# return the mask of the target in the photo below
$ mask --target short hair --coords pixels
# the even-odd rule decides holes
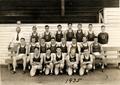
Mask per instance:
[[[101,28],[105,27],[105,25],[102,25]]]
[[[20,40],[24,40],[25,42],[25,38],[21,38]]]
[[[51,41],[53,38],[55,41],[55,37],[51,37]]]
[[[49,27],[49,25],[45,25],[45,27]]]
[[[39,50],[39,47],[38,47],[33,48]]]
[[[82,26],[82,24],[80,23],[77,24]]]
[[[94,36],[94,38],[98,38],[98,36]]]
[[[76,37],[71,38],[74,39],[76,39]]]
[[[69,21],[68,25],[72,24],[71,25],[73,24],[70,22]]]
[[[93,24],[89,24],[90,27],[90,25],[93,26]]]
[[[57,24],[57,27],[61,27],[63,26],[59,24],[58,26]]]

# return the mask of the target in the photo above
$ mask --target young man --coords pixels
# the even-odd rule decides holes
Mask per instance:
[[[31,41],[29,45],[28,50],[29,56],[27,58],[27,62],[30,70],[31,60],[33,57],[34,52],[35,48],[36,46],[37,48],[37,45],[35,41],[37,40],[35,39],[37,38],[33,37],[32,36]]]
[[[38,42],[39,40],[39,34],[37,32],[37,28],[38,27],[34,26],[32,28],[32,33],[30,37],[30,41],[31,43],[33,36],[35,38],[35,42]]]
[[[18,47],[16,56],[13,56],[13,74],[17,72],[16,71],[17,60],[21,60],[22,58],[23,62],[23,73],[25,73],[26,67],[27,53],[27,48],[25,40],[25,38],[21,38],[20,41],[20,45]]]
[[[88,73],[90,69],[92,69],[93,60],[93,56],[89,53],[89,50],[84,50],[84,52],[80,57],[80,66],[79,75],[82,76],[86,73],[84,72]]]
[[[105,32],[105,26],[103,24],[101,27],[101,31],[98,35],[98,42],[101,44],[107,44],[109,39],[109,36],[107,32]]]
[[[63,33],[61,29],[62,29],[62,26],[60,25],[57,26],[58,30],[57,32],[56,30],[55,38],[57,43],[60,44],[61,40],[63,37]]]
[[[76,72],[76,71],[78,68],[79,58],[78,60],[78,55],[76,55],[76,50],[75,49],[71,49],[71,50],[67,57],[67,69],[68,75],[72,75],[74,71],[75,74]]]
[[[51,50],[48,48],[46,52],[46,55],[44,59],[44,63],[45,67],[44,65],[45,69],[44,67],[45,71],[45,75],[47,75],[51,73],[52,75],[53,71],[53,62],[54,58],[52,57],[51,56]]]
[[[95,55],[94,56],[94,58],[93,63],[94,61],[93,65],[94,63],[94,70],[95,68],[95,61],[98,60],[100,61],[96,63],[100,63],[101,64],[101,68],[104,69],[104,63],[105,65],[104,59],[105,57],[103,55],[103,50],[101,44],[98,43],[98,38],[96,37],[95,36],[94,41],[91,45],[91,54]]]
[[[31,60],[32,60],[31,63],[32,67],[30,71],[30,76],[35,76],[37,70],[42,70],[43,58],[44,57],[40,56],[39,49],[38,47],[35,47],[35,49],[33,57]]]
[[[52,37],[51,40],[50,48],[51,52],[51,57],[54,57],[52,58],[56,57],[56,53],[57,45],[54,37]]]
[[[50,31],[49,30],[49,26],[47,24],[45,27],[45,32],[43,34],[42,38],[44,38],[46,43],[49,45],[51,40],[52,35]]]
[[[62,38],[60,48],[61,46],[62,55],[66,61],[66,57],[68,52],[68,44],[67,46],[65,38]]]
[[[70,53],[71,49],[75,49],[75,51],[77,55],[80,54],[80,49],[79,44],[78,46],[75,36],[72,40],[72,44],[70,45],[68,49],[68,53]]]
[[[88,26],[89,31],[88,29],[87,36],[87,40],[90,41],[94,41],[95,34],[93,30],[93,26],[94,25],[90,24]]]
[[[82,41],[84,34],[83,30],[82,29],[82,24],[79,23],[77,26],[78,29],[76,33],[76,38],[77,42],[82,42]]]
[[[56,51],[57,51],[55,59],[54,57],[54,62],[55,70],[54,68],[55,75],[58,75],[59,73],[63,73],[64,63],[64,57],[62,55],[61,48],[59,47],[57,47]]]
[[[65,37],[67,41],[68,44],[70,44],[72,40],[72,39],[74,36],[74,32],[72,28],[72,23],[68,23],[68,29],[65,33]]]
[[[85,35],[83,38],[83,43],[82,41],[80,45],[81,51],[82,54],[84,51],[85,49],[86,51],[86,49],[90,51],[90,47],[88,41],[87,43],[87,39]]]

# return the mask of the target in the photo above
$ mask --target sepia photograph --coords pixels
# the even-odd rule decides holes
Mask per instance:
[[[120,85],[120,0],[0,0],[0,85]]]

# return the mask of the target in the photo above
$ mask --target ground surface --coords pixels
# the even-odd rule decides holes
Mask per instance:
[[[0,71],[1,75],[0,73],[0,85],[120,85],[120,70],[112,67],[110,67],[104,70],[104,72],[101,72],[101,70],[97,70],[94,72],[90,72],[89,74],[82,77],[81,77],[78,75],[69,76],[67,75],[66,74],[57,76],[53,75],[45,76],[46,75],[41,75],[33,77],[30,77],[29,74],[30,73],[22,74],[22,70],[17,70],[17,73],[13,75],[10,71],[8,71],[7,67],[3,66],[1,66]],[[72,79],[71,83],[69,80],[71,80]],[[73,81],[76,79],[76,82]]]

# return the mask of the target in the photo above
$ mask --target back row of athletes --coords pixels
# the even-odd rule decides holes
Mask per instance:
[[[105,58],[103,54],[102,45],[100,44],[107,44],[108,42],[108,33],[105,32],[105,26],[101,26],[102,33],[101,31],[98,35],[99,36],[95,36],[94,31],[91,29],[93,28],[92,24],[89,24],[89,30],[87,35],[84,34],[82,28],[82,24],[78,24],[78,29],[76,33],[76,34],[73,32],[71,23],[68,24],[68,29],[64,37],[64,35],[61,30],[62,26],[60,25],[56,26],[58,27],[58,31],[56,32],[55,36],[51,36],[51,32],[49,32],[49,27],[47,24],[45,27],[45,31],[42,37],[41,38],[38,36],[37,29],[34,25],[32,29],[33,30],[32,34],[30,38],[30,42],[28,46],[27,43],[26,45],[25,38],[20,38],[17,33],[16,40],[17,41],[21,40],[20,41],[17,46],[18,46],[16,51],[14,52],[16,53],[14,57],[13,55],[13,73],[16,73],[16,70],[17,60],[22,59],[23,59],[23,73],[27,72],[26,71],[27,64],[29,63],[30,67],[31,65],[30,75],[33,76],[36,74],[36,70],[39,69],[41,73],[42,72],[45,72],[46,75],[54,73],[57,75],[60,73],[63,73],[63,70],[66,65],[66,72],[70,75],[77,72],[78,70],[80,75],[84,75],[85,71],[87,74],[89,70],[93,68],[94,70],[95,68],[95,59],[98,58],[102,60],[101,67],[104,68],[104,64],[105,64],[104,58]],[[19,27],[15,30],[19,33],[20,32],[20,28]],[[92,43],[88,43],[88,41],[92,41]],[[17,42],[13,43],[16,44],[16,43]],[[80,44],[78,43],[79,41],[80,43]]]

